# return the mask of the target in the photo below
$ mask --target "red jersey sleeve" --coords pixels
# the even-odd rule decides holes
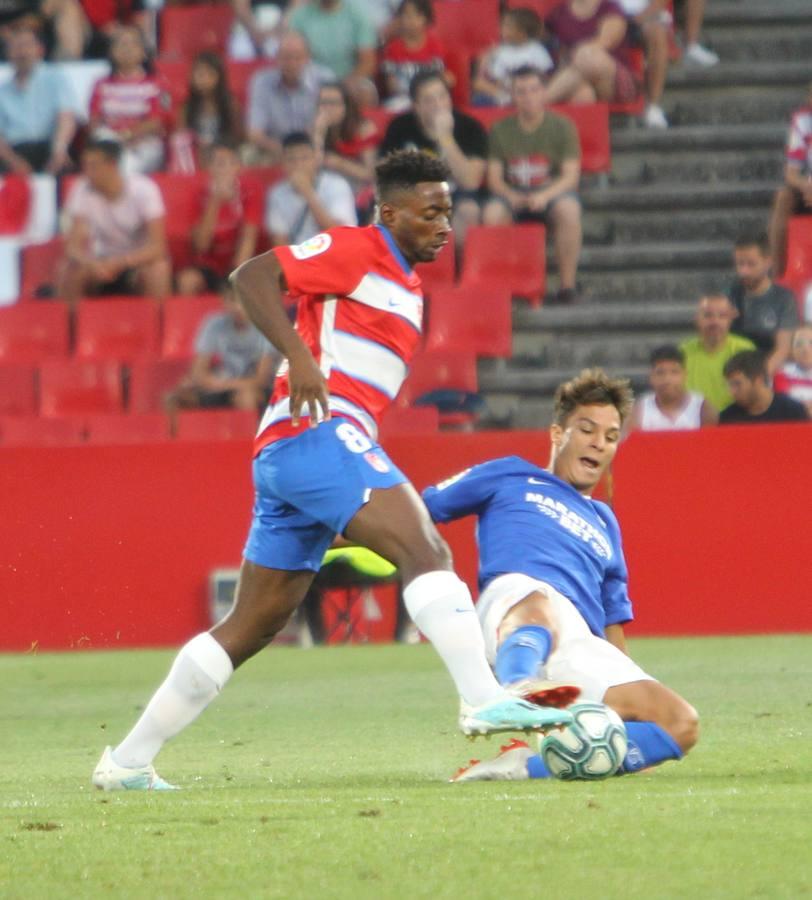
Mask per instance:
[[[369,251],[362,229],[351,227],[338,227],[319,234],[297,245],[276,247],[273,251],[280,263],[286,280],[289,292],[294,295],[330,295],[346,296],[356,288],[368,270],[366,258]]]

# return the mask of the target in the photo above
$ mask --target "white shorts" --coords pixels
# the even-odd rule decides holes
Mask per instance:
[[[477,611],[484,634],[488,661],[494,665],[498,646],[498,629],[508,611],[530,594],[536,592],[544,594],[550,601],[558,623],[559,643],[546,662],[546,678],[556,682],[576,685],[583,691],[580,699],[601,702],[607,690],[612,686],[644,680],[654,680],[630,658],[608,641],[592,634],[586,622],[570,600],[548,584],[518,573],[499,576],[490,583],[480,597],[477,606]]]

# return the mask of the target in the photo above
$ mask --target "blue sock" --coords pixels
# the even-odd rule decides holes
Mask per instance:
[[[651,722],[625,722],[628,739],[628,750],[617,775],[631,773],[657,765],[669,759],[681,759],[683,754],[676,742],[663,729]],[[533,755],[527,761],[528,776],[532,779],[552,777],[540,755]]]
[[[546,661],[550,653],[552,642],[551,632],[543,626],[527,625],[520,627],[508,636],[498,649],[494,668],[497,679],[503,685],[519,681],[523,679],[536,677],[540,669]]]
[[[626,721],[625,725],[628,738],[628,750],[618,774],[634,772],[657,765],[667,760],[674,759],[682,759],[683,753],[680,748],[670,735],[653,722]]]

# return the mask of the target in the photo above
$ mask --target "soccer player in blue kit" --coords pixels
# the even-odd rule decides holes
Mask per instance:
[[[377,422],[400,388],[421,336],[423,299],[414,263],[434,261],[450,236],[451,204],[446,163],[425,153],[405,150],[385,158],[376,168],[378,222],[365,228],[336,227],[295,246],[277,247],[242,264],[230,278],[252,322],[285,356],[255,442],[253,518],[232,610],[209,631],[196,635],[181,649],[171,669],[129,734],[117,746],[106,748],[91,778],[103,790],[165,790],[173,788],[156,774],[152,761],[165,743],[192,722],[220,692],[236,669],[268,644],[303,600],[336,533],[371,549],[399,568],[405,606],[422,632],[429,638],[449,671],[460,698],[460,729],[470,735],[519,730],[542,731],[573,721],[569,711],[529,702],[502,688],[488,664],[469,589],[453,572],[449,550],[433,525],[419,495],[376,442]],[[284,290],[298,297],[296,326],[291,326],[282,301]]]
[[[623,624],[633,619],[619,525],[610,507],[590,496],[614,457],[632,398],[628,383],[594,368],[561,385],[556,393],[550,464],[546,470],[517,456],[487,461],[424,491],[423,496],[434,521],[442,523],[472,514],[477,516],[480,597],[477,608],[491,665],[501,684],[527,695],[540,678],[581,688],[581,699],[606,703],[625,720],[629,747],[620,772],[632,772],[683,756],[698,740],[698,714],[683,698],[645,673],[627,654]],[[550,776],[542,760],[522,741],[513,741],[494,760],[476,762],[461,770],[452,780],[517,780]]]

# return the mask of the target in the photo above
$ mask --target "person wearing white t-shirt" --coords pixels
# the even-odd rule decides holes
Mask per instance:
[[[479,60],[473,86],[473,103],[480,106],[509,105],[511,97],[511,76],[518,69],[529,66],[545,74],[553,69],[553,62],[547,50],[539,39],[542,32],[542,21],[534,10],[529,8],[506,9],[502,16],[500,26],[500,43],[486,52]]]
[[[82,155],[83,176],[71,192],[65,211],[68,221],[64,258],[58,278],[57,295],[72,304],[89,294],[132,294],[149,296],[161,300],[171,292],[171,267],[165,233],[165,210],[160,190],[149,177],[137,174],[124,175],[121,170],[122,147],[119,143],[105,139],[94,139],[87,142]]]
[[[358,224],[354,196],[351,186],[343,176],[321,169],[311,138],[305,133],[294,132],[286,136],[282,143],[282,160],[287,177],[269,191],[266,209],[266,227],[275,246],[301,243],[319,233],[338,226],[354,226]]]
[[[651,353],[651,368],[649,378],[652,391],[643,394],[636,400],[629,421],[628,430],[656,431],[692,430],[717,424],[719,412],[698,392],[687,390],[685,361],[683,352],[675,345],[662,345]]]

